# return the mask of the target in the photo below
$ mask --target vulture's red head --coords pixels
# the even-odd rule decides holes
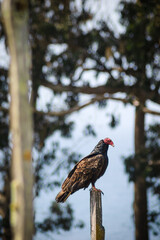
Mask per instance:
[[[103,140],[105,144],[112,145],[110,146],[114,147],[114,144],[112,140],[108,138],[106,138]]]

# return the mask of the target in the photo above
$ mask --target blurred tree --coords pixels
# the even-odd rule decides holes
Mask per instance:
[[[143,1],[122,1],[119,10],[121,14],[121,21],[125,28],[125,32],[121,35],[114,33],[111,22],[96,21],[88,0],[78,3],[72,0],[62,1],[32,1],[30,4],[30,16],[29,20],[30,30],[30,41],[32,49],[32,84],[30,84],[31,101],[34,113],[34,149],[35,153],[34,157],[34,161],[36,185],[36,194],[38,196],[42,188],[54,187],[60,184],[57,180],[48,183],[43,174],[45,166],[49,166],[56,157],[56,154],[59,149],[58,145],[54,142],[51,152],[46,151],[46,141],[55,131],[60,131],[62,136],[69,137],[74,127],[74,123],[68,121],[67,116],[71,113],[89,105],[98,103],[97,106],[102,108],[106,106],[108,100],[120,101],[126,104],[132,104],[135,108],[135,149],[134,166],[130,165],[133,161],[125,161],[127,170],[135,174],[133,180],[135,183],[135,209],[136,239],[148,240],[148,227],[147,216],[149,216],[147,209],[147,186],[146,181],[149,177],[153,181],[154,176],[157,177],[157,173],[154,172],[155,168],[151,168],[147,159],[141,156],[142,149],[146,152],[148,148],[147,142],[149,137],[145,132],[146,128],[144,118],[146,113],[160,115],[160,113],[155,111],[150,110],[147,106],[149,101],[159,104],[159,88],[160,84],[159,77],[159,14],[158,16],[159,5],[157,1],[150,3]],[[40,109],[38,103],[42,87],[51,91],[54,98],[44,108]],[[49,231],[54,230],[56,222],[52,219],[47,219],[43,222],[36,225],[42,231]],[[7,89],[6,85],[7,71],[1,69],[2,73],[0,78],[6,90],[2,97],[7,96]],[[70,168],[70,165],[79,157],[75,154],[71,154],[69,158],[69,162],[65,162],[64,168]],[[6,126],[7,113],[5,107],[9,105],[1,103],[4,122]],[[89,124],[85,130],[85,134],[95,134],[94,129]],[[116,126],[118,121],[114,113],[111,116],[111,126]],[[3,148],[3,156],[5,160],[4,149],[7,145],[7,129],[5,136],[6,142]],[[143,174],[139,169],[143,167],[143,171],[149,168],[151,172]],[[54,172],[55,174],[59,172],[60,165],[58,164]],[[57,105],[54,99],[61,103],[61,107]],[[88,101],[84,102],[84,93],[87,97]],[[0,30],[3,37],[3,31],[2,26]],[[68,150],[64,150],[64,158]],[[74,217],[70,214],[72,221]],[[2,166],[6,166],[4,161]],[[116,93],[124,93],[119,95]],[[152,161],[156,161],[153,157]]]
[[[28,91],[29,67],[31,60],[31,55],[29,54],[28,41],[29,36],[28,29],[28,4],[22,0],[16,1],[4,0],[2,6],[2,12],[10,53],[11,60],[10,69],[10,97],[11,101],[10,116],[10,129],[12,141],[11,140],[12,148],[11,180],[10,184],[11,194],[10,215],[13,237],[13,239],[32,239],[33,233],[33,214],[32,210],[33,200],[33,187],[32,164],[32,158],[31,154],[32,148],[32,124],[31,109],[28,100]],[[9,184],[8,181],[4,185]]]
[[[159,61],[160,53],[158,32],[160,29],[160,18],[158,12],[159,12],[160,4],[156,1],[149,2],[141,1],[127,3],[122,0],[121,7],[123,8],[121,12],[121,22],[126,26],[126,30],[125,34],[122,34],[123,48],[121,51],[124,54],[127,61],[136,70],[132,75],[136,92],[135,96],[139,103],[136,108],[135,119],[135,157],[134,170],[136,174],[134,179],[135,189],[134,214],[135,218],[135,232],[136,240],[145,239],[149,239],[148,232],[148,218],[149,214],[147,207],[147,174],[146,170],[147,160],[147,156],[144,157],[144,153],[149,152],[145,148],[148,137],[145,132],[145,114],[143,110],[148,100],[150,100],[159,104],[160,79],[159,78]],[[150,91],[153,93],[153,98],[144,94]],[[157,176],[156,172],[152,168],[152,172],[155,177]],[[147,137],[145,140],[145,134]],[[157,160],[153,158],[155,162]]]

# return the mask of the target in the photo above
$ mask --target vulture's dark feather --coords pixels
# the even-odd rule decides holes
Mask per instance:
[[[90,182],[94,188],[95,189],[96,189],[94,185],[98,178],[100,178],[104,173],[108,165],[108,159],[107,154],[108,146],[110,145],[114,146],[113,142],[108,138],[105,139],[100,141],[99,142],[90,154],[77,163],[74,167],[70,172],[65,180],[62,185],[62,189],[58,194],[56,197],[56,201],[59,202],[65,202],[68,197],[75,192],[82,188],[86,188],[89,186]]]

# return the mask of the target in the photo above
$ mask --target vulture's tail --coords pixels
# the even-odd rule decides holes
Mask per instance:
[[[62,190],[57,194],[56,199],[56,201],[59,202],[65,202],[69,196],[70,196],[71,192],[65,192]]]

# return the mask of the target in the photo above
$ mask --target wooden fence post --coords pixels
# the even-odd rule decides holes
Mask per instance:
[[[90,192],[90,212],[91,230],[91,240],[104,240],[105,238],[105,230],[103,226],[102,225],[102,205],[101,196],[101,192],[96,191],[92,190]]]

